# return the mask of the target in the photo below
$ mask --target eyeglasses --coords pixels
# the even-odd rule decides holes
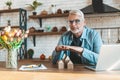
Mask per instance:
[[[76,24],[80,23],[80,20],[78,19],[74,19],[76,20],[69,20],[69,23],[72,24],[73,24],[74,21]]]

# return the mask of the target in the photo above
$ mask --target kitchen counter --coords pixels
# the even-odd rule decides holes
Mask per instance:
[[[43,61],[38,59],[33,59],[31,60],[19,60],[18,63],[18,69],[6,69],[5,66],[5,62],[0,62],[0,79],[3,80],[27,80],[25,79],[32,80],[106,80],[104,79],[109,80],[120,80],[120,71],[101,71],[97,72],[89,70],[83,67],[85,66],[81,65],[74,65],[74,69],[72,70],[65,69],[61,70],[60,71],[57,67],[57,65],[54,65],[50,62],[52,61],[46,60]],[[28,71],[20,71],[18,70],[21,65],[28,64],[41,64],[41,63],[45,65],[48,69],[44,70],[40,70]]]

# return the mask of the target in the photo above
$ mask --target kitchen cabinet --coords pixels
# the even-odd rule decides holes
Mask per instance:
[[[11,28],[16,27],[14,28],[18,27],[25,30],[27,29],[27,11],[25,9],[20,8],[16,9],[8,9],[0,10],[0,14],[14,13],[18,13],[19,17],[18,21],[19,19],[19,24],[17,26],[12,26],[14,25],[10,26],[13,27]],[[25,39],[22,44],[22,45],[19,50],[19,54],[21,60],[22,59],[24,58],[24,55],[27,50],[27,40]],[[3,28],[1,25],[0,28]],[[10,16],[12,16],[11,14]],[[0,19],[2,19],[1,17]]]

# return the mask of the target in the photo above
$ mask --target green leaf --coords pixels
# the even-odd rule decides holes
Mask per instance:
[[[42,5],[42,3],[37,1],[38,0],[34,0],[32,4],[27,4],[25,5],[30,5],[30,7],[34,10],[36,10],[37,7],[41,5]]]

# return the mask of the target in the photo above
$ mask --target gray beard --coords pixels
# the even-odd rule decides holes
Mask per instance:
[[[74,34],[76,34],[82,31],[82,28],[80,28],[76,30],[72,30],[70,31]]]

